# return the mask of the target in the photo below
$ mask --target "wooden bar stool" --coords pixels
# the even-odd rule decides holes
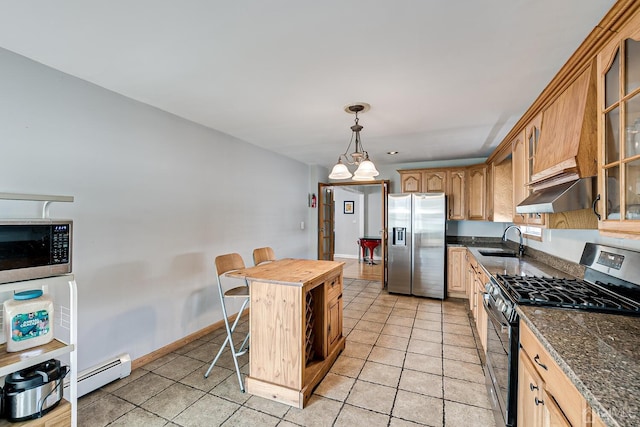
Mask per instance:
[[[253,254],[254,265],[258,265],[267,262],[275,261],[276,259],[273,249],[269,247],[260,248],[254,249]]]
[[[217,284],[225,325],[227,336],[216,356],[204,376],[207,378],[228,343],[233,359],[241,391],[244,393],[245,390],[240,371],[237,358],[248,351],[248,346],[245,348],[249,340],[250,334],[248,333],[237,351],[235,347],[232,335],[245,309],[249,304],[250,297],[248,284],[245,279],[244,285],[231,288],[225,291],[223,289],[221,277],[228,272],[245,268],[244,262],[239,254],[235,253],[217,256],[215,260]],[[232,325],[230,325],[225,302],[227,298],[239,299],[243,300],[242,305]]]

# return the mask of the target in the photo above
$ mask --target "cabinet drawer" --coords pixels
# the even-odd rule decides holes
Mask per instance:
[[[325,282],[326,296],[326,300],[328,303],[335,299],[342,294],[342,282],[340,276],[337,276],[330,279]]]
[[[566,417],[573,426],[578,426],[585,425],[586,419],[585,414],[591,411],[587,407],[585,399],[582,396],[534,335],[532,331],[522,322],[520,322],[520,339],[521,351],[525,351],[526,355],[531,361],[536,370],[544,382],[546,390],[551,394]]]

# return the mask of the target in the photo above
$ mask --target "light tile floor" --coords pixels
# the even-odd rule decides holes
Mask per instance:
[[[345,279],[344,300],[344,333],[347,338],[346,348],[325,378],[316,389],[304,411],[248,394],[240,392],[230,353],[225,352],[207,380],[203,376],[210,362],[224,340],[223,328],[135,371],[128,377],[110,384],[79,399],[79,426],[255,426],[470,426],[495,426],[484,382],[484,372],[476,345],[477,334],[469,318],[466,300],[441,301],[414,297],[392,295],[380,290],[380,283],[354,279]],[[248,354],[240,358],[243,374],[248,373]],[[248,330],[248,322],[239,324],[239,332]]]

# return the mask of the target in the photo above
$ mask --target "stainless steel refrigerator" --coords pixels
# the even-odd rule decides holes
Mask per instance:
[[[413,295],[442,299],[445,297],[445,237],[446,199],[444,193],[407,193],[403,194],[390,194],[388,198],[388,225],[389,229],[388,256],[388,292]]]

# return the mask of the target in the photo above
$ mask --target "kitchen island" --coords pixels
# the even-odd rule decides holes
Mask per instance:
[[[282,259],[276,261],[228,273],[229,277],[246,278],[250,284],[250,330],[249,373],[245,382],[248,393],[303,409],[314,389],[324,377],[340,353],[345,347],[345,339],[342,333],[342,310],[343,262],[295,259]]]

